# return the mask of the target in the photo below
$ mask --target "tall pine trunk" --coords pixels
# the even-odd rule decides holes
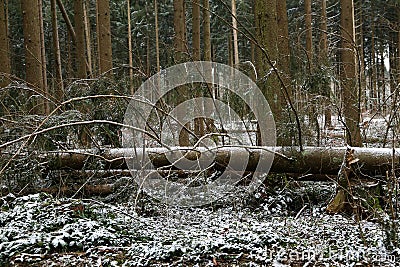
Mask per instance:
[[[6,0],[0,0],[0,88],[6,86],[10,83],[10,79],[7,75],[11,74],[10,51],[9,41],[8,34],[8,5],[7,7],[8,1]]]
[[[193,38],[192,36],[193,48],[193,52],[192,57],[195,62],[201,60],[201,53],[200,49],[201,41],[201,34],[200,29],[201,24],[200,5],[200,0],[193,0],[192,5],[192,26],[193,32],[192,30]],[[198,138],[199,137],[204,136],[204,118],[194,118],[194,132]],[[195,86],[195,97],[203,97],[202,90],[203,89],[199,86]],[[199,101],[196,107],[198,110],[198,114],[204,114],[204,109],[202,101]]]
[[[74,17],[76,40],[76,55],[77,77],[80,78],[86,78],[87,76],[86,60],[85,45],[85,31],[84,8],[83,4],[84,0],[74,0]]]
[[[327,30],[328,32],[327,21],[327,17],[326,4],[327,0],[322,0],[321,3],[321,22],[320,26],[321,30],[319,48],[319,60],[321,65],[327,67],[328,63],[328,40],[327,35],[328,37]],[[325,127],[330,127],[332,124],[331,116],[330,99],[330,83],[327,88],[323,88],[323,89],[322,93],[325,98],[324,100],[325,106],[324,115]]]
[[[129,74],[129,82],[130,92],[133,96],[134,93],[133,78],[133,57],[132,52],[133,54],[132,47],[132,43],[131,24],[131,15],[130,0],[127,0],[127,17],[128,23],[127,27],[128,43],[128,54]]]
[[[60,43],[59,45],[58,25],[57,15],[56,4],[56,0],[51,0],[52,25],[53,47],[55,58],[56,79],[56,83],[55,96],[60,102],[62,102],[64,98],[64,93],[63,78],[62,73],[61,58]]]
[[[311,0],[306,0],[304,1],[305,9],[305,31],[306,49],[306,53],[309,67],[310,71],[311,71],[313,64],[313,55],[312,36],[312,16],[311,12],[312,12],[311,4]]]
[[[288,143],[287,133],[288,129],[286,129],[282,119],[283,115],[282,104],[284,97],[277,72],[271,70],[278,67],[275,63],[279,61],[278,38],[277,11],[277,1],[273,0],[255,0],[255,16],[256,36],[259,47],[256,51],[256,67],[259,79],[259,86],[270,106],[274,116],[275,121],[277,125],[277,141],[278,145],[283,145]]]
[[[83,8],[84,14],[83,14],[85,30],[85,42],[86,46],[87,60],[86,64],[87,68],[87,72],[88,76],[92,78],[93,74],[92,57],[92,52],[91,40],[90,25],[90,21],[88,18],[88,14],[87,5],[90,4],[86,1],[84,1],[83,6]]]
[[[21,8],[23,16],[23,29],[24,35],[26,78],[26,82],[36,90],[43,94],[44,90],[42,66],[43,62],[42,61],[41,32],[41,19],[38,1],[26,0],[21,0]],[[34,114],[43,114],[45,111],[43,104],[43,100],[39,101],[36,101],[36,103],[32,103],[30,112]]]
[[[344,112],[347,139],[347,143],[351,146],[362,146],[362,143],[359,124],[360,120],[360,105],[359,92],[357,86],[356,58],[355,55],[355,39],[354,16],[354,9],[353,0],[340,0],[341,14],[341,72],[340,72],[343,107],[343,114]]]
[[[232,21],[232,25],[233,45],[233,64],[235,68],[239,68],[239,59],[238,40],[238,33],[237,24],[236,0],[232,0],[231,3]]]
[[[185,61],[187,56],[186,28],[185,21],[185,0],[173,0],[174,12],[174,33],[175,31],[174,40],[174,57],[175,63],[181,63]],[[189,133],[186,129],[190,128],[190,123],[185,124],[185,129],[182,129],[179,133],[179,144],[182,146],[189,146]],[[179,86],[177,94],[175,94],[175,102],[177,105],[186,99],[187,95],[187,90],[186,86]],[[177,117],[178,121],[183,121],[184,116],[182,108],[178,110]]]
[[[97,28],[98,46],[99,68],[100,74],[105,74],[109,77],[112,77],[113,73],[112,70],[113,66],[112,61],[112,49],[111,34],[110,15],[110,11],[109,0],[97,0]]]

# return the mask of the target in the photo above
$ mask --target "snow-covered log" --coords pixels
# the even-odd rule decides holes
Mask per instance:
[[[279,147],[273,148],[269,147],[243,148],[239,149],[231,147],[222,147],[211,150],[215,153],[213,168],[219,170],[225,169],[231,157],[242,158],[248,158],[246,171],[252,171],[256,170],[260,158],[260,154],[265,153],[274,153],[274,159],[270,171],[278,173],[319,174],[336,175],[341,166],[346,147],[305,147],[301,153],[297,147]],[[131,156],[140,159],[143,155],[143,149],[107,149],[102,151],[94,150],[75,150],[64,152],[54,152],[47,155],[51,159],[50,169],[59,169],[68,168],[77,170],[83,168],[90,169],[90,162],[97,158],[103,160],[105,169],[126,169],[125,157]],[[392,148],[354,148],[354,153],[359,160],[356,167],[359,168],[361,173],[367,175],[385,175],[387,171],[391,169],[393,160],[395,167],[399,167],[400,152],[396,150],[394,154]],[[165,148],[146,148],[146,153],[151,160],[154,169],[172,165],[168,158],[169,149]],[[173,150],[179,150],[184,154],[186,159],[196,161],[205,149],[201,148],[192,149],[181,147],[174,147]],[[231,170],[235,170],[236,164],[230,164]],[[142,168],[138,164],[136,168]],[[239,171],[242,168],[238,166]]]

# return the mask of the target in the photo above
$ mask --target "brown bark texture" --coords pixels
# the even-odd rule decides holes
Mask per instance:
[[[42,64],[41,29],[41,19],[38,1],[25,0],[21,0],[21,8],[23,16],[23,28],[24,36],[26,76],[26,81],[29,85],[34,87],[36,90],[41,91],[44,89],[43,79]],[[34,103],[32,107],[32,113],[37,114],[44,113],[44,107],[39,103]]]
[[[3,0],[0,0],[0,88],[8,85],[11,81],[8,76],[11,72],[10,54],[9,47],[8,27],[7,4],[6,6],[7,1]]]
[[[108,77],[112,77],[112,70],[113,66],[112,61],[112,51],[111,34],[110,15],[110,11],[109,0],[97,0],[97,26],[98,46],[99,68],[101,74],[106,73]]]
[[[230,158],[236,156],[243,159],[248,158],[248,163],[245,171],[254,171],[259,161],[261,152],[266,153],[273,150],[276,152],[270,172],[282,173],[315,174],[337,175],[342,165],[343,160],[343,156],[346,152],[346,147],[329,148],[327,147],[305,147],[303,152],[300,152],[298,148],[292,147],[277,147],[239,148],[222,147],[214,150],[215,156],[215,169],[220,170],[224,170],[229,162]],[[125,148],[126,149],[109,149],[104,151],[101,155],[91,150],[77,150],[65,152],[51,153],[43,156],[51,161],[50,169],[68,168],[73,169],[81,169],[94,158],[103,159],[105,168],[116,169],[127,169],[124,156],[136,154],[139,159],[143,153],[141,149],[134,150]],[[391,148],[354,148],[354,155],[360,160],[352,167],[359,168],[365,179],[367,175],[379,175],[384,176],[391,166],[393,160],[397,168],[400,164],[400,152],[397,152],[393,157]],[[171,164],[167,157],[168,151],[166,148],[146,148],[149,157],[155,168],[160,168]],[[205,148],[199,148],[196,150],[181,149],[186,158],[195,161],[199,158],[201,151]],[[235,171],[235,164],[230,164],[230,170]],[[136,167],[141,168],[139,163]]]

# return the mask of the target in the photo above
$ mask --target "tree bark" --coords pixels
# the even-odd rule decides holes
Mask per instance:
[[[9,75],[11,74],[10,51],[8,32],[8,5],[7,7],[8,1],[6,0],[0,0],[0,88],[8,85],[11,81]]]
[[[98,46],[99,68],[100,74],[104,74],[111,78],[113,74],[112,70],[113,66],[112,61],[112,49],[111,34],[110,15],[110,11],[109,0],[97,0],[97,28]]]
[[[68,31],[70,35],[71,36],[74,43],[76,43],[76,36],[74,28],[70,20],[63,4],[61,1],[62,0],[56,0],[61,13],[67,26]]]
[[[130,92],[132,96],[134,94],[133,77],[133,58],[132,43],[131,24],[131,13],[130,0],[127,0],[127,17],[128,23],[127,27],[128,33],[127,32],[128,38],[128,54],[129,74],[129,80]],[[156,39],[158,38],[158,34],[156,32]],[[155,15],[157,16],[157,14],[155,11]],[[156,40],[157,42],[159,41],[157,40]]]
[[[200,46],[201,42],[200,37],[201,36],[200,29],[200,23],[201,19],[200,12],[200,0],[193,0],[192,7],[192,29],[193,38],[192,36],[193,44],[193,53],[192,57],[194,61],[198,61],[201,60],[201,55]]]
[[[305,11],[305,32],[306,48],[306,52],[309,69],[310,71],[312,70],[313,62],[313,55],[312,36],[312,16],[311,12],[312,12],[311,0],[306,0],[304,1]]]
[[[43,11],[43,5],[42,0],[37,0],[39,12],[40,30],[40,36],[41,58],[41,68],[42,72],[43,86],[42,90],[44,95],[47,98],[43,98],[43,106],[44,112],[46,115],[50,114],[50,104],[48,100],[47,99],[51,97],[51,96],[48,89],[47,76],[47,64],[46,55],[45,42],[44,29],[44,25],[43,18],[44,20]]]
[[[233,63],[235,68],[239,68],[239,57],[238,42],[238,38],[237,19],[236,4],[236,0],[231,0],[231,8],[232,24],[233,44]]]
[[[87,5],[90,4],[86,1],[84,1],[83,5],[83,9],[84,15],[83,13],[84,25],[85,39],[87,58],[86,65],[87,69],[87,73],[90,78],[94,77],[93,76],[92,57],[91,35],[90,32],[90,19],[89,21],[88,16]]]
[[[41,21],[39,5],[38,1],[25,0],[21,0],[21,8],[23,16],[23,23],[24,41],[25,51],[26,73],[26,82],[30,85],[34,87],[43,93],[44,91],[42,64],[41,30]],[[31,111],[34,114],[42,114],[46,111],[43,106],[43,101],[33,103]]]
[[[185,0],[173,0],[174,12],[174,34],[175,32],[174,41],[174,57],[175,63],[181,63],[186,61],[187,55],[186,27],[185,10]],[[177,104],[181,102],[187,98],[187,89],[184,85],[177,88],[177,92],[175,102]],[[188,131],[183,128],[179,133],[179,144],[182,146],[189,146],[189,135]],[[183,110],[179,108],[177,115],[177,120],[182,121],[184,117]],[[186,129],[190,129],[190,124],[186,122],[185,127]]]
[[[278,31],[279,55],[278,68],[282,73],[282,77],[286,86],[288,90],[289,97],[293,97],[291,82],[290,59],[290,54],[289,35],[287,9],[286,1],[277,1],[277,19]]]
[[[347,143],[351,146],[362,146],[362,143],[359,125],[360,121],[360,111],[359,94],[357,86],[356,58],[355,55],[355,39],[354,16],[354,11],[353,0],[340,0],[341,12],[341,72],[340,72],[343,107],[347,137]]]
[[[53,46],[55,58],[56,80],[57,85],[56,86],[55,93],[55,97],[61,102],[63,101],[64,97],[64,89],[62,72],[61,59],[61,54],[59,41],[58,28],[57,12],[56,7],[56,0],[51,0],[52,25]]]
[[[215,149],[215,168],[223,171],[232,156],[239,156],[244,159],[249,158],[246,171],[254,171],[258,165],[261,152],[265,153],[274,150],[276,154],[270,171],[278,173],[323,174],[332,175],[337,175],[342,164],[343,156],[346,152],[346,147],[329,148],[325,147],[305,147],[302,153],[297,147],[275,147],[249,148],[247,152],[245,148],[233,148],[225,147]],[[110,149],[106,150],[100,155],[89,149],[90,150],[75,150],[44,155],[46,159],[50,158],[50,169],[57,169],[62,168],[81,169],[91,159],[98,157],[104,161],[105,165],[105,169],[127,169],[124,156],[129,155],[135,155],[134,149]],[[397,168],[400,164],[400,150],[393,157],[391,148],[354,148],[354,154],[359,160],[361,170],[364,175],[386,175],[386,171],[391,168],[392,161],[393,159]],[[155,168],[167,166],[171,164],[166,156],[168,150],[164,148],[147,148],[146,150]],[[180,148],[180,152],[184,153],[187,159],[195,160],[199,159],[200,151],[205,151],[205,148],[198,148],[196,151]],[[138,148],[136,151],[137,158],[141,158],[142,153],[142,149]],[[236,170],[235,166],[230,166],[232,171]],[[136,165],[139,169],[142,166]]]
[[[77,78],[81,78],[83,79],[87,77],[86,61],[85,44],[85,31],[84,8],[83,4],[84,0],[74,0],[74,17],[76,40],[76,60],[77,74]]]
[[[327,67],[328,63],[328,37],[327,39],[328,33],[327,20],[326,1],[328,0],[322,0],[321,3],[321,26],[320,24],[321,31],[319,47],[319,58],[320,62],[323,66]],[[324,88],[322,92],[324,97],[325,97],[324,101],[325,107],[324,114],[325,120],[325,127],[331,127],[332,123],[331,117],[332,115],[330,105],[330,95],[331,93],[330,84],[328,88]]]
[[[210,19],[209,0],[204,0],[203,3],[203,34],[204,54],[204,60],[206,61],[210,61],[212,60],[211,55],[211,38]]]
[[[256,51],[257,55],[256,67],[259,79],[259,86],[270,106],[274,116],[277,128],[277,145],[288,145],[291,141],[287,133],[289,130],[285,127],[285,123],[283,121],[283,111],[282,104],[286,102],[284,96],[278,75],[279,74],[271,69],[279,67],[275,63],[279,62],[278,36],[277,13],[277,0],[255,0],[255,18],[256,36],[259,47]]]
[[[194,61],[201,61],[201,49],[200,51],[201,43],[201,34],[200,30],[201,26],[200,0],[194,0],[192,3],[192,29],[193,35],[192,39],[193,45],[193,53],[192,57]],[[204,118],[194,118],[194,132],[197,137],[200,137],[204,135]],[[194,87],[195,93],[194,93],[195,97],[203,97],[202,89],[199,85]],[[204,114],[204,108],[201,102],[196,108],[199,110],[198,114]]]
[[[359,76],[359,85],[361,89],[362,87],[361,94],[362,94],[361,98],[364,105],[364,109],[367,110],[366,91],[367,87],[366,85],[365,64],[364,60],[365,60],[364,52],[365,54],[364,43],[364,34],[363,30],[364,20],[363,10],[362,6],[363,2],[362,0],[355,0],[355,8],[358,12],[355,15],[355,22],[357,22],[357,25],[355,25],[356,34],[357,54],[357,58],[359,66],[358,72]]]
[[[174,7],[174,34],[175,32],[174,41],[174,49],[175,54],[174,58],[176,63],[180,63],[184,61],[185,61],[187,53],[186,29],[185,22],[186,24],[185,17],[185,1],[183,0],[175,0],[173,1]]]
[[[158,5],[157,0],[154,0],[154,4],[155,22],[155,35],[156,59],[156,68],[158,74],[160,71],[160,61],[159,44],[159,38],[158,13]]]

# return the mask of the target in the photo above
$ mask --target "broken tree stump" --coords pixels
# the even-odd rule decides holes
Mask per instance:
[[[359,169],[357,169],[356,163],[360,161],[356,156],[354,148],[347,147],[344,155],[342,164],[339,170],[337,178],[337,187],[336,194],[329,203],[326,209],[327,213],[332,214],[342,213],[343,212],[356,214],[360,218],[366,216],[371,216],[375,217],[376,213],[382,211],[381,202],[382,204],[382,186],[380,182],[373,182],[363,179]]]

